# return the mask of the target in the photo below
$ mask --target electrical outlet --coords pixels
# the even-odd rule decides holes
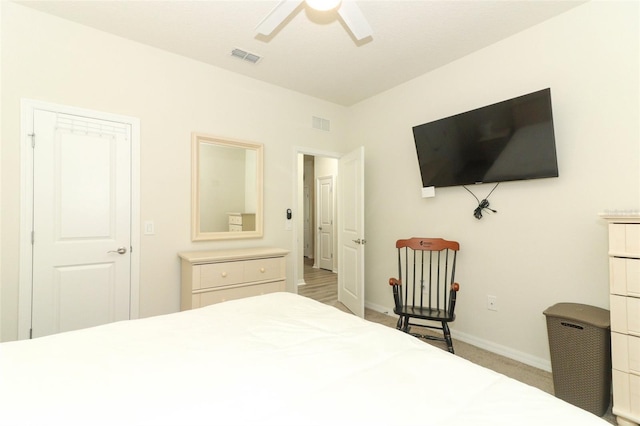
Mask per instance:
[[[489,310],[496,311],[498,310],[497,303],[497,298],[496,296],[488,295],[487,298],[487,309]]]

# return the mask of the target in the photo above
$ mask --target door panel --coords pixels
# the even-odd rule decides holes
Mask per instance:
[[[55,200],[58,219],[54,224],[58,240],[76,240],[80,238],[88,238],[101,239],[113,237],[113,230],[111,222],[112,216],[110,207],[111,201],[110,184],[114,158],[110,154],[110,147],[113,138],[103,138],[71,133],[59,133],[56,141],[57,145],[54,155],[58,156],[53,174],[60,182],[55,182],[62,190],[56,194],[60,198]],[[79,212],[83,213],[80,221],[78,217]]]
[[[342,249],[344,250],[343,255],[344,263],[340,274],[344,275],[343,280],[343,286],[342,290],[344,291],[346,296],[356,299],[358,298],[359,292],[358,281],[359,283],[358,270],[357,266],[358,264],[358,249],[347,246]]]
[[[54,330],[73,330],[112,322],[116,320],[116,291],[114,283],[114,264],[95,264],[90,265],[59,267],[55,268],[52,293],[53,297],[53,316]]]
[[[131,237],[131,132],[130,125],[40,110],[34,110],[35,147],[33,153],[33,233],[32,336],[37,337],[129,318],[130,305]]]
[[[339,198],[338,202],[339,250],[338,300],[356,315],[364,318],[364,246],[365,242],[364,229],[364,148],[362,147],[342,157],[339,161]]]

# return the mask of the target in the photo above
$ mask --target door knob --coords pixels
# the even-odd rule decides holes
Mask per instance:
[[[127,251],[128,250],[124,247],[120,247],[116,250],[112,250],[107,252],[108,253],[116,253],[121,254],[121,255],[126,253]]]

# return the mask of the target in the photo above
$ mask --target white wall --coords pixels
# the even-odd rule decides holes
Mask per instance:
[[[140,314],[146,316],[175,311],[179,305],[179,270],[177,251],[267,244],[292,249],[293,232],[284,230],[285,209],[294,208],[298,146],[310,147],[310,154],[346,152],[360,145],[366,146],[366,295],[369,306],[390,307],[392,298],[387,279],[395,274],[394,245],[396,238],[427,235],[457,239],[462,246],[458,279],[461,285],[455,335],[537,365],[549,364],[543,309],[559,301],[572,301],[608,307],[607,290],[606,226],[596,213],[607,208],[638,208],[640,198],[638,108],[638,12],[636,3],[592,2],[348,109],[282,89],[55,18],[12,3],[0,2],[2,118],[0,161],[2,340],[16,337],[17,313],[19,202],[19,100],[24,97],[137,117],[141,119],[141,220],[155,220],[156,236],[142,236]],[[546,87],[552,88],[560,178],[502,184],[489,199],[498,212],[479,221],[472,216],[476,201],[462,188],[438,189],[434,199],[420,199],[420,180],[411,131],[412,126]],[[190,242],[190,133],[194,131],[265,143],[265,236],[263,240],[202,243]],[[311,115],[332,119],[332,132],[319,132],[311,128]],[[498,297],[499,312],[486,311],[487,293]],[[472,188],[482,198],[492,189],[489,184]],[[288,276],[297,262],[289,259]]]
[[[458,240],[461,245],[457,278],[461,286],[458,301],[458,317],[453,326],[454,336],[548,369],[549,359],[544,309],[558,302],[577,302],[608,308],[607,227],[597,214],[606,209],[640,207],[639,63],[638,2],[591,2],[350,108],[351,146],[366,145],[366,280],[367,304],[383,309],[392,305],[392,294],[386,280],[396,274],[394,241],[399,238],[429,236]],[[551,87],[560,178],[502,183],[488,200],[499,213],[486,215],[480,222],[471,215],[478,202],[461,187],[436,189],[436,198],[421,199],[421,183],[411,127],[547,87]],[[488,183],[470,188],[480,199],[485,198],[494,185]],[[487,295],[497,296],[498,312],[487,311]]]
[[[293,233],[284,229],[285,210],[296,207],[291,204],[294,187],[294,146],[306,146],[317,149],[341,151],[345,132],[345,108],[231,73],[191,60],[59,19],[4,0],[2,6],[2,86],[1,173],[2,237],[1,246],[2,340],[16,339],[17,332],[20,171],[20,98],[28,98],[136,117],[141,120],[141,220],[155,220],[155,236],[141,236],[140,315],[147,316],[177,311],[179,307],[179,251],[252,246],[275,246],[292,249]],[[190,237],[190,136],[192,131],[262,143],[265,147],[265,232],[262,240],[191,243]],[[313,115],[329,118],[332,123],[332,132],[319,132],[310,126]],[[288,263],[288,274],[291,278],[294,261]],[[289,288],[294,288],[290,277]]]

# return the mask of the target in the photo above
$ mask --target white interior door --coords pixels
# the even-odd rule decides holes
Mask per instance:
[[[318,264],[319,268],[333,271],[334,264],[333,259],[334,229],[333,185],[333,176],[318,178],[318,227],[319,255]]]
[[[97,325],[130,318],[131,280],[131,146],[131,125],[35,109],[33,119],[34,146],[33,153],[33,219],[31,333],[35,337]]]
[[[340,158],[338,167],[339,171],[338,227],[339,253],[338,300],[356,315],[364,318],[364,246],[365,242],[364,229],[364,147],[360,147],[354,151]]]

